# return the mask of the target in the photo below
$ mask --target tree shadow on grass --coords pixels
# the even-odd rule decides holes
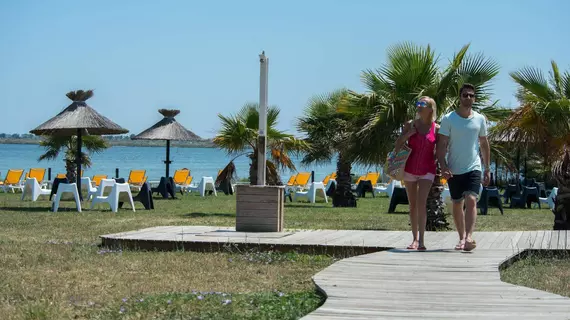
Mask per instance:
[[[387,214],[402,215],[409,214],[409,211],[401,211],[389,212],[385,211],[387,212],[382,212],[382,214]]]
[[[184,214],[181,216],[186,217],[194,218],[203,217],[218,217],[235,218],[235,213],[211,213],[197,212],[193,212],[191,213]]]
[[[285,208],[331,208],[332,210],[332,207],[325,205],[319,205],[301,204],[300,205],[294,204],[284,204]]]
[[[0,207],[1,212],[2,211],[10,211],[29,212],[51,212],[51,208],[49,207]],[[67,211],[67,208],[61,208],[60,206],[59,211]],[[74,208],[76,212],[76,210],[74,207],[73,210]]]

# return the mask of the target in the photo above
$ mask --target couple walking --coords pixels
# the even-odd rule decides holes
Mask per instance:
[[[439,164],[443,177],[448,180],[449,191],[453,202],[453,215],[456,228],[459,234],[459,242],[454,249],[470,251],[476,247],[476,243],[472,236],[477,215],[476,202],[480,189],[482,172],[483,170],[483,185],[488,185],[490,178],[489,164],[490,160],[490,149],[488,141],[486,120],[484,116],[472,110],[472,106],[476,99],[474,85],[464,84],[460,89],[460,108],[443,116],[440,126],[435,123],[437,115],[435,101],[429,97],[423,97],[416,103],[417,118],[405,124],[402,134],[395,143],[396,153],[406,142],[411,151],[405,166],[404,181],[410,206],[410,217],[413,236],[413,241],[407,249],[427,250],[424,243],[424,233],[427,220],[426,205],[428,195],[436,174],[436,157]],[[482,171],[481,159],[478,154],[480,148],[484,166]]]

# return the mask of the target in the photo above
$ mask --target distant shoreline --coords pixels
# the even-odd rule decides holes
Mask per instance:
[[[143,140],[106,140],[109,146],[115,146],[138,147],[166,147],[166,142],[161,140],[157,141]],[[212,141],[207,140],[205,141],[192,142],[176,141],[171,141],[171,147],[186,148],[216,148]],[[0,140],[0,144],[20,144],[35,145],[39,145],[41,140],[35,139],[24,139],[5,138]]]

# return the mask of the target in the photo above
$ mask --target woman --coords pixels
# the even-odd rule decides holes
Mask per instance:
[[[411,151],[405,166],[404,173],[404,181],[409,202],[411,226],[413,235],[413,242],[406,248],[411,249],[416,249],[422,251],[426,250],[424,243],[424,236],[427,219],[427,214],[426,210],[427,202],[427,198],[436,174],[436,161],[435,156],[437,131],[440,127],[435,122],[437,115],[435,101],[429,97],[425,96],[420,98],[416,105],[417,110],[416,119],[405,124],[402,134],[397,140],[395,146],[397,152],[406,142]]]

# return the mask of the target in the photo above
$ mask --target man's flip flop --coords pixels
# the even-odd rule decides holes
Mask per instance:
[[[455,250],[463,250],[465,246],[465,243],[461,241],[455,246]]]
[[[475,249],[477,245],[476,244],[475,240],[470,240],[472,241],[466,241],[465,243],[464,250],[467,251],[471,251]]]
[[[418,247],[417,250],[420,251],[426,251],[427,250],[425,246],[422,245]]]

